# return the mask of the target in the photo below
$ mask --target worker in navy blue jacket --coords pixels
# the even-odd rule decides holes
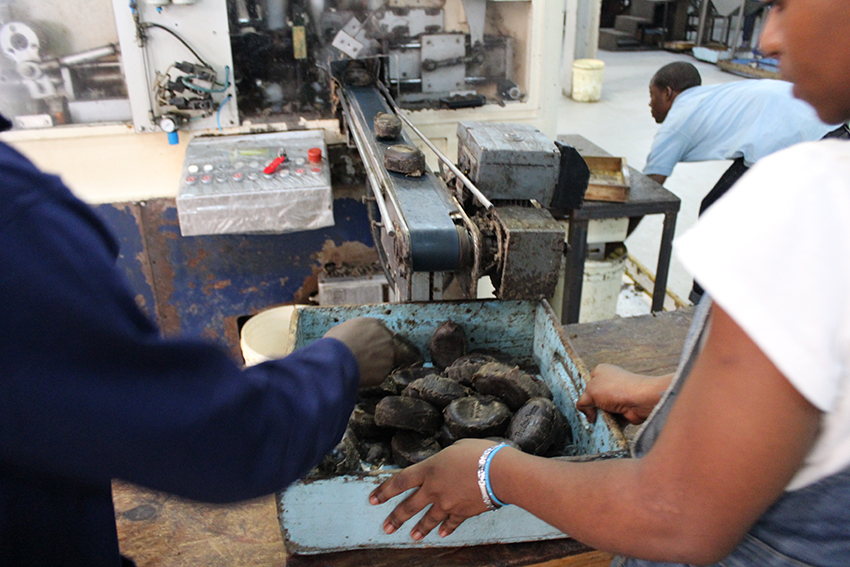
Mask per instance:
[[[354,405],[358,384],[376,384],[392,370],[393,349],[391,333],[376,319],[359,318],[334,327],[323,338],[285,358],[241,370],[220,347],[194,340],[165,340],[139,308],[114,264],[119,247],[93,210],[75,198],[57,177],[42,173],[16,151],[0,143],[0,295],[3,307],[0,322],[0,566],[120,566],[110,479],[117,478],[192,499],[211,502],[236,501],[273,493],[306,474],[341,438]]]

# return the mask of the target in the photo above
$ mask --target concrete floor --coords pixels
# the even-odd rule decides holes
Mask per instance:
[[[746,79],[719,70],[715,65],[697,60],[689,55],[661,51],[617,52],[599,51],[597,58],[605,62],[601,101],[592,103],[578,102],[564,95],[559,105],[558,134],[578,133],[615,156],[624,157],[632,167],[642,171],[658,126],[650,116],[648,83],[655,71],[664,64],[679,60],[691,62],[700,70],[704,84],[715,84]],[[681,209],[677,220],[676,235],[681,235],[696,221],[700,202],[731,163],[727,160],[687,164],[678,164],[664,186],[682,199]],[[663,216],[656,215],[645,218],[626,242],[629,253],[654,272],[657,262]],[[676,259],[674,246],[674,255],[667,288],[687,301],[693,280]],[[568,84],[565,92],[571,91]]]

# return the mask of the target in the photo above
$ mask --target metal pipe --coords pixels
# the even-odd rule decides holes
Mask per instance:
[[[699,20],[697,32],[697,36],[695,44],[698,47],[702,45],[704,31],[709,5],[710,0],[702,0],[700,5]]]
[[[746,2],[746,0],[742,0],[738,13],[738,17],[736,23],[735,29],[734,38],[731,44],[730,49],[733,59],[736,52],[738,43],[740,36],[742,28],[744,17],[744,13]]]
[[[494,206],[461,170],[457,167],[433,144],[427,138],[402,112],[400,108],[396,105],[390,94],[384,85],[378,82],[378,86],[387,98],[389,103],[401,120],[417,134],[420,138],[455,175],[460,179],[482,206],[489,210],[493,210]]]
[[[265,22],[269,30],[280,30],[285,28],[286,24],[286,19],[288,12],[288,3],[284,0],[267,0],[264,2],[265,14],[264,12]]]
[[[113,55],[117,53],[116,47],[113,43],[109,45],[70,55],[59,58],[58,61],[64,66],[73,66],[78,64],[96,60],[105,57]]]

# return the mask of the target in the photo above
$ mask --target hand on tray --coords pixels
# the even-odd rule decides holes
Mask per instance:
[[[328,338],[334,338],[344,343],[358,361],[361,387],[372,386],[379,384],[387,377],[394,367],[395,351],[392,332],[378,319],[366,317],[359,317],[348,320],[333,327],[326,332],[324,336]]]
[[[444,537],[449,535],[467,519],[487,511],[477,481],[478,461],[484,451],[496,442],[483,439],[461,439],[432,457],[404,469],[381,485],[370,494],[370,503],[375,505],[384,503],[412,488],[418,488],[398,504],[384,522],[383,529],[388,534],[394,533],[408,520],[430,505],[428,510],[411,531],[412,539],[419,541],[439,525],[439,536]]]
[[[577,409],[584,413],[589,422],[596,422],[597,410],[603,410],[621,417],[631,424],[639,424],[646,420],[672,379],[672,375],[654,377],[636,374],[611,364],[599,364],[591,373],[591,379],[576,404]]]

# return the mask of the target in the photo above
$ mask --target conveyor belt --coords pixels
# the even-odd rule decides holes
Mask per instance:
[[[448,272],[457,270],[460,262],[460,245],[458,232],[449,214],[457,211],[441,181],[429,169],[422,177],[414,177],[388,171],[383,167],[384,153],[388,147],[398,144],[415,145],[404,132],[395,140],[387,141],[375,139],[373,122],[374,116],[380,112],[391,113],[395,112],[376,86],[343,86],[350,128],[358,128],[363,137],[354,136],[365,165],[373,169],[389,203],[387,210],[392,218],[398,214],[398,218],[382,219],[383,223],[391,223],[394,230],[408,230],[412,270],[416,272]],[[376,192],[382,189],[372,187]]]

